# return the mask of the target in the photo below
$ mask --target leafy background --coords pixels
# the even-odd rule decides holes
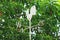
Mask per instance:
[[[35,31],[36,33],[36,35],[33,35],[32,33],[32,40],[34,39],[35,40],[59,40],[59,35],[58,34],[59,30],[59,26],[56,25],[60,24],[60,1],[58,0],[0,0],[0,40],[29,40],[29,31],[28,26],[29,28],[29,22],[26,17],[26,12],[24,12],[28,9],[30,9],[34,4],[36,7],[37,11],[35,16],[33,16],[31,22],[32,20],[32,31]],[[22,24],[18,26],[20,27],[16,27],[19,25],[17,24],[15,24],[17,23]],[[26,7],[23,6],[26,5]],[[22,17],[22,18],[19,17],[23,16]],[[23,15],[22,13],[23,11]]]

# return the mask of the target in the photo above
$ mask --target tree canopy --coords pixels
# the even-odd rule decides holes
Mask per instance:
[[[34,39],[35,40],[59,40],[59,36],[60,36],[59,34],[58,36],[59,28],[58,24],[60,24],[60,0],[0,0],[0,40],[29,40],[29,31],[28,26],[29,28],[29,22],[27,18],[26,13],[27,9],[30,9],[34,4],[36,7],[36,15],[33,15],[31,21],[31,25],[32,29],[31,29],[33,33],[35,30],[36,35],[34,34],[32,34],[32,40]]]

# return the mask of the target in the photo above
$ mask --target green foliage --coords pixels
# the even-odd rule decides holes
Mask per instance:
[[[29,29],[28,31],[29,22],[26,17],[26,13],[25,12],[26,10],[31,8],[31,6],[35,5],[37,10],[36,15],[32,17],[32,21],[31,19],[32,23],[32,26],[34,27],[31,27],[35,29],[35,27],[41,27],[42,28],[42,32],[40,32],[42,33],[38,32],[38,28],[35,30],[34,31],[36,32],[36,36],[33,38],[31,39],[40,40],[58,40],[58,33],[57,20],[60,24],[60,4],[58,0],[57,1],[51,0],[0,0],[0,40],[29,40]],[[16,22],[20,22],[21,23],[21,27],[19,28],[17,27]],[[24,31],[22,33],[21,30],[23,27]],[[26,4],[26,7],[23,6]],[[22,16],[22,19],[19,18]],[[23,14],[20,13],[24,12],[23,13]],[[2,21],[3,19],[4,21],[5,22]]]

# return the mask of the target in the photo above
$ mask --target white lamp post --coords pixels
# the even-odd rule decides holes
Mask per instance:
[[[32,15],[35,15],[36,13],[36,9],[35,5],[31,7],[30,12],[29,14],[29,9],[27,9],[26,14],[27,18],[29,21],[29,40],[31,40],[31,23]]]

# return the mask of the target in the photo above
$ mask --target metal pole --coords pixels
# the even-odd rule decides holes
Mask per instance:
[[[29,40],[31,40],[31,19],[29,22]]]

